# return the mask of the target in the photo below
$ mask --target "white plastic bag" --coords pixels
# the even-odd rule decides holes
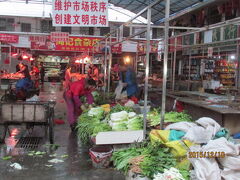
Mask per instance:
[[[39,96],[35,95],[34,96],[26,100],[28,102],[34,102],[39,101]]]
[[[169,125],[164,129],[167,130],[172,130],[170,129],[174,130],[177,130],[186,132],[191,128],[197,126],[195,123],[189,122],[177,122],[179,123],[174,123]]]
[[[119,81],[117,88],[115,90],[115,95],[116,95],[115,99],[121,99],[121,97],[123,86],[123,82],[121,81]]]
[[[207,117],[203,117],[196,121],[196,122],[198,126],[195,126],[189,129],[183,138],[191,141],[195,143],[208,143],[215,135],[221,128],[221,127],[216,121],[212,119]]]

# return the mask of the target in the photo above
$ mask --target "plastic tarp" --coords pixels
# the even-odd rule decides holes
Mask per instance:
[[[222,137],[218,139],[209,141],[207,145],[200,147],[202,146],[194,146],[190,147],[190,151],[195,152],[225,152],[226,156],[223,158],[217,158],[217,160],[214,158],[189,158],[189,159],[193,166],[195,170],[195,174],[198,180],[210,180],[212,179],[217,180],[221,180],[221,178],[223,178],[227,180],[239,180],[240,174],[240,157],[239,155],[240,145],[235,145],[227,140],[227,139]]]
[[[196,123],[186,122],[181,122],[172,124],[166,127],[166,129],[179,130],[186,132],[185,137],[184,135],[183,139],[186,139],[195,143],[206,143],[212,139],[214,139],[213,138],[217,132],[221,130],[221,126],[215,121],[212,119],[207,117],[203,117],[196,121]]]

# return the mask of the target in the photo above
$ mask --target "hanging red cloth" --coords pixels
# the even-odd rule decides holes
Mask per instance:
[[[10,62],[9,58],[8,58],[4,60],[4,64],[10,64]]]

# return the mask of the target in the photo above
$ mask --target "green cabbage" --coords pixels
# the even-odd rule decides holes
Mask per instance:
[[[128,127],[128,130],[139,130],[143,129],[143,118],[139,117],[141,116],[137,116],[131,119],[129,119],[127,127]]]
[[[105,132],[110,131],[113,129],[106,123],[100,123],[93,129],[93,133],[92,136],[96,136],[99,132]]]
[[[104,116],[104,109],[101,107],[97,107],[95,108],[91,108],[88,112],[88,116],[93,117],[93,116],[98,117],[100,118],[98,119],[102,119]]]
[[[113,123],[116,122],[128,121],[128,113],[125,111],[120,111],[122,112],[112,113],[110,116],[110,118]]]
[[[113,125],[112,128],[114,131],[124,131],[128,129],[127,126],[127,124],[125,123],[117,123]]]

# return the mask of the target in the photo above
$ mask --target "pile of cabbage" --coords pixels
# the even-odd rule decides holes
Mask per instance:
[[[95,107],[83,112],[79,117],[78,120],[77,128],[78,132],[78,135],[83,143],[87,143],[91,137],[96,136],[99,132],[114,131],[122,131],[135,130],[139,130],[143,129],[143,117],[140,115],[138,115],[134,112],[130,112],[131,108],[118,105],[117,106],[112,108],[110,112],[104,111],[104,107]],[[117,111],[119,110],[120,112]]]
[[[138,115],[134,112],[129,112],[129,113],[126,111],[119,111],[121,112],[112,113],[110,116],[110,120],[108,121],[110,126],[112,127],[113,131],[120,131],[135,130],[139,130],[143,129],[143,118],[139,115]]]

